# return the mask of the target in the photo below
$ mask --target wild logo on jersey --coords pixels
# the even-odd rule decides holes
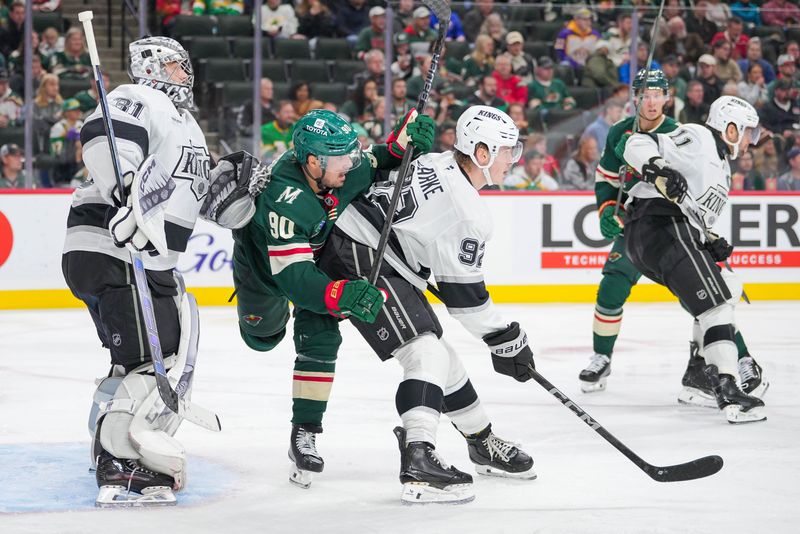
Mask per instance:
[[[185,145],[181,147],[181,154],[178,162],[172,173],[174,178],[188,180],[192,182],[191,189],[198,201],[206,196],[208,185],[208,179],[210,160],[208,152],[205,146],[196,146],[190,143],[189,147]]]
[[[728,190],[720,184],[716,184],[705,191],[697,200],[697,204],[703,212],[703,217],[708,227],[712,227],[716,222],[719,216],[727,202],[728,198]]]

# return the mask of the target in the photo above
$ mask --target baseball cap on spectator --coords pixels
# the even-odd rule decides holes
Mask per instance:
[[[424,6],[420,6],[413,11],[413,17],[416,18],[422,18],[430,16],[430,12],[428,8]]]
[[[679,62],[677,56],[670,54],[672,55],[667,55],[661,62],[662,65],[667,64],[671,64],[669,65],[675,64],[676,66]]]
[[[777,60],[777,64],[779,67],[786,63],[792,63],[794,62],[794,58],[792,55],[788,54],[783,54],[779,56]]]
[[[793,84],[791,80],[787,78],[781,78],[777,80],[775,84],[774,89],[787,90],[791,89]]]
[[[0,69],[0,81],[8,81],[9,78],[7,69],[1,68]]]
[[[703,63],[709,65],[715,66],[717,62],[715,58],[712,55],[708,54],[704,54],[699,57],[698,62],[699,63]]]
[[[524,39],[522,35],[519,31],[510,31],[506,36],[506,43],[509,45],[516,43],[523,43]]]
[[[552,59],[550,57],[546,56],[541,56],[538,60],[538,66],[541,68],[552,68],[554,67],[554,63]]]
[[[610,42],[606,40],[602,39],[600,39],[595,42],[593,50],[596,52],[602,48],[605,48],[610,50]]]
[[[523,158],[526,162],[536,158],[541,158],[542,156],[543,155],[536,150],[530,150],[524,154]]]
[[[787,160],[791,160],[799,155],[800,155],[800,148],[798,147],[794,147],[788,152],[787,156]]]
[[[71,98],[65,100],[62,105],[62,111],[66,111],[79,110],[80,108],[80,103],[77,99]]]
[[[369,17],[385,15],[385,10],[383,7],[379,6],[374,6],[376,7],[372,7],[369,11]]]
[[[21,154],[20,148],[17,144],[13,143],[8,143],[0,147],[0,157],[5,157],[11,155],[16,155]]]
[[[591,11],[586,7],[582,7],[578,9],[577,9],[574,16],[577,19],[590,19],[591,17]]]
[[[410,42],[409,38],[409,34],[408,34],[404,32],[401,32],[394,35],[394,44],[395,46],[403,44],[409,44]]]

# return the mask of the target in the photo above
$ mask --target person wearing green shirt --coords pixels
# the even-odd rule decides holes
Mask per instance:
[[[284,153],[292,147],[292,139],[294,127],[295,112],[291,101],[281,101],[276,115],[276,119],[261,126],[262,147],[262,155],[268,159],[274,159]]]
[[[91,88],[78,92],[74,97],[80,104],[80,112],[87,113],[93,112],[97,108],[98,102],[98,95],[95,81],[93,77],[91,80]],[[110,76],[105,72],[102,73],[103,79],[103,85],[108,91],[110,87]]]
[[[364,28],[359,32],[356,44],[357,58],[362,59],[365,53],[372,49],[383,49],[384,45],[386,23],[385,10],[382,6],[374,6],[369,11],[370,25]]]
[[[244,3],[240,0],[194,0],[192,4],[192,11],[194,15],[242,15],[244,11]]]
[[[627,193],[641,178],[630,171],[623,158],[625,143],[633,130],[635,117],[631,116],[616,123],[610,128],[604,149],[595,173],[595,193],[601,233],[607,239],[613,240],[612,248],[604,265],[595,305],[593,327],[593,354],[589,365],[579,373],[581,390],[585,393],[605,390],[613,349],[620,330],[624,305],[641,274],[628,258],[623,231],[627,215],[624,206],[627,200]],[[669,99],[669,85],[661,69],[650,70],[648,76],[642,68],[634,79],[633,86],[639,113],[638,131],[656,134],[666,134],[678,129],[679,123],[664,115],[664,108]],[[705,362],[702,356],[699,324],[696,320],[688,365],[682,380],[683,389],[678,398],[679,402],[716,408],[716,402],[710,381],[704,372]],[[753,362],[741,333],[737,330],[735,336],[740,362],[747,358]],[[616,210],[619,187],[623,187],[620,209]]]
[[[291,448],[289,454],[294,466],[290,481],[303,487],[309,487],[314,473],[323,471],[324,463],[315,446],[315,436],[322,431],[322,422],[334,377],[335,364],[341,339],[338,324],[340,319],[351,317],[373,323],[385,299],[381,290],[363,280],[332,280],[315,265],[315,252],[323,246],[340,214],[350,202],[367,190],[381,171],[398,167],[409,140],[422,153],[430,151],[436,126],[431,118],[411,112],[399,122],[386,144],[374,145],[362,150],[355,129],[342,116],[327,110],[312,110],[295,123],[292,148],[271,164],[266,170],[235,154],[221,159],[220,170],[212,170],[210,193],[202,212],[206,218],[234,231],[233,272],[241,337],[250,348],[263,352],[273,349],[284,338],[290,314],[289,301],[294,304],[294,343],[297,356],[294,363]],[[224,183],[243,179],[242,187],[234,188]]]
[[[563,81],[554,77],[554,63],[552,59],[545,56],[539,58],[537,67],[534,74],[534,79],[528,86],[528,107],[547,111],[554,108],[559,108],[567,110],[574,108],[576,103],[572,97]]]

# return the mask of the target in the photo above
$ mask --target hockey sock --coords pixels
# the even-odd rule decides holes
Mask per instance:
[[[617,338],[621,327],[622,316],[623,312],[622,308],[610,310],[597,305],[595,309],[593,324],[593,348],[595,353],[611,356]]]
[[[324,362],[299,355],[295,361],[293,376],[292,389],[293,404],[292,409],[293,415],[291,423],[296,424],[310,424],[321,426],[324,413],[325,413],[334,378],[335,364],[331,362]]]
[[[738,358],[740,359],[745,357],[750,356],[749,350],[741,333],[737,328],[735,335],[735,341],[738,351]]]

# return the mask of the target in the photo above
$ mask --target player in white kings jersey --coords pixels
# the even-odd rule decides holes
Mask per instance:
[[[164,37],[149,37],[129,43],[131,84],[121,85],[107,96],[123,180],[128,190],[140,166],[151,154],[175,180],[158,235],[166,240],[166,254],[157,254],[147,229],[138,227],[132,211],[131,193],[125,206],[121,201],[100,107],[88,117],[81,132],[85,164],[89,172],[89,182],[75,191],[68,219],[62,266],[69,289],[87,305],[103,346],[110,350],[111,371],[98,385],[89,421],[99,494],[97,501],[100,506],[166,504],[176,502],[172,491],[182,489],[185,482],[186,458],[184,448],[172,437],[181,421],[175,414],[157,417],[150,414],[158,400],[150,351],[137,294],[130,254],[124,247],[129,243],[139,250],[148,251],[142,255],[153,302],[154,312],[166,365],[180,373],[191,332],[197,328],[196,309],[174,270],[179,254],[185,250],[208,187],[209,156],[204,135],[189,111],[194,107],[192,96],[193,75],[188,55],[178,42]]]
[[[434,450],[440,413],[445,413],[467,440],[470,458],[480,474],[528,479],[535,478],[532,459],[515,445],[496,436],[458,354],[442,338],[442,329],[423,292],[432,272],[447,310],[475,336],[488,344],[496,371],[522,381],[529,379],[528,366],[534,363],[526,335],[517,322],[508,321],[496,310],[484,285],[482,267],[485,245],[492,235],[491,215],[478,193],[481,188],[501,181],[522,153],[517,128],[508,115],[489,106],[472,106],[458,120],[455,151],[423,155],[413,162],[405,183],[378,282],[390,295],[373,325],[350,319],[382,360],[394,357],[405,371],[396,393],[396,407],[404,426],[395,429],[401,452],[402,501],[409,503],[428,502],[463,502],[473,499],[472,476],[444,463]],[[377,182],[366,196],[346,207],[318,260],[320,267],[332,276],[366,277],[371,267],[389,202],[390,184]]]
[[[722,96],[713,102],[705,125],[686,124],[667,134],[638,133],[631,136],[625,146],[624,159],[643,176],[630,190],[628,204],[629,221],[626,225],[627,251],[632,262],[645,276],[667,287],[699,322],[703,335],[702,353],[709,367],[706,371],[711,381],[719,408],[724,410],[729,423],[737,423],[765,420],[762,400],[743,391],[737,382],[738,373],[734,312],[742,293],[742,283],[733,273],[716,265],[729,257],[733,249],[725,239],[710,232],[726,204],[731,177],[728,159],[734,159],[751,144],[757,143],[760,131],[758,114],[750,104],[738,97]]]

